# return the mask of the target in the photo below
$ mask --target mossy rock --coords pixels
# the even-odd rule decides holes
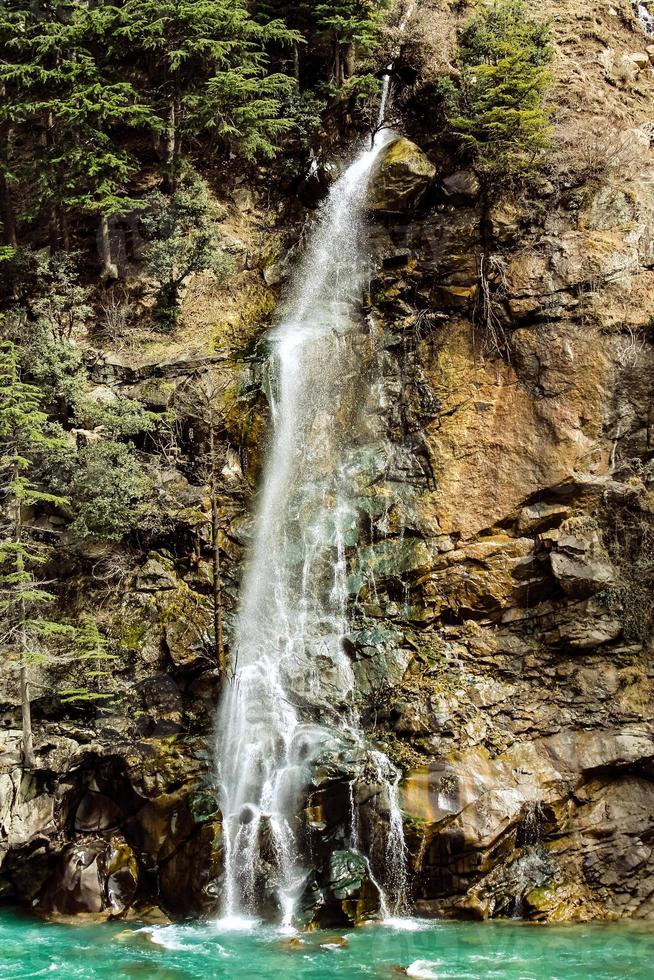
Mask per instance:
[[[430,548],[423,539],[415,537],[406,537],[402,538],[389,538],[371,546],[357,550],[352,566],[352,572],[348,579],[348,588],[351,594],[358,593],[366,581],[380,582],[392,578],[397,579],[419,570],[428,568],[433,558]]]
[[[381,152],[372,174],[370,182],[367,203],[370,210],[377,212],[400,213],[414,209],[418,205],[436,176],[436,169],[423,151],[408,139],[401,138],[392,142]]]

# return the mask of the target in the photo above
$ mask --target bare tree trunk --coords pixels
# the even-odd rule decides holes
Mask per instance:
[[[22,665],[20,671],[20,682],[22,721],[23,743],[22,748],[23,766],[27,769],[32,769],[36,767],[36,761],[33,744],[33,736],[31,716],[31,711],[30,692],[27,667]],[[23,643],[21,640],[21,648],[23,648]]]
[[[294,43],[293,48],[293,57],[294,77],[296,81],[299,85],[300,79],[300,58],[299,45]]]
[[[342,62],[343,80],[352,77],[355,71],[355,57],[354,46],[352,43],[348,43],[343,46]]]
[[[170,101],[168,112],[168,117],[166,126],[165,143],[165,151],[166,177],[168,188],[171,193],[175,192],[177,184],[177,174],[179,151],[179,122],[180,108],[177,96],[173,96]]]
[[[341,78],[342,71],[341,68],[341,54],[340,41],[336,35],[334,38],[333,63],[333,80],[335,85],[340,88],[342,83]]]
[[[48,217],[48,234],[51,250],[54,252],[58,251],[59,247],[59,237],[56,211],[54,207],[50,207]]]
[[[3,171],[0,175],[0,197],[2,213],[3,227],[3,236],[4,244],[15,248],[17,245],[17,235],[16,218],[10,192],[8,188],[6,177]]]
[[[60,206],[58,214],[58,220],[60,232],[60,239],[63,250],[67,252],[70,251],[70,234],[69,230],[68,217],[64,208]]]
[[[224,683],[226,676],[226,665],[223,634],[222,599],[222,589],[220,555],[219,524],[219,514],[217,488],[217,467],[214,420],[211,416],[209,425],[210,433],[210,462],[211,472],[210,476],[211,484],[210,492],[211,500],[212,542],[213,600],[214,635],[216,657],[221,683]]]
[[[61,243],[62,222],[61,221],[61,210],[51,198],[48,209],[48,232],[51,249],[53,253],[59,250]],[[45,136],[45,144],[47,149],[51,149],[53,142],[54,118],[52,112],[48,112],[46,117]],[[56,184],[58,187],[59,182],[59,178],[56,174]]]
[[[118,269],[116,264],[112,261],[110,232],[109,223],[107,216],[103,214],[100,219],[100,230],[99,234],[101,251],[102,265],[102,277],[106,279],[118,279]]]

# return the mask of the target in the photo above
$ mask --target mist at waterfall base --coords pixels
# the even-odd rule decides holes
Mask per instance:
[[[365,745],[354,704],[354,675],[342,641],[348,629],[348,574],[345,549],[353,542],[362,516],[357,509],[359,447],[376,439],[379,413],[371,403],[376,387],[366,383],[364,368],[369,337],[361,302],[372,271],[366,240],[366,192],[376,160],[395,135],[383,128],[333,185],[307,246],[280,322],[269,337],[268,383],[272,430],[255,521],[254,539],[246,565],[234,645],[236,671],[219,711],[216,754],[223,820],[224,861],[223,914],[226,918],[264,912],[291,929],[310,871],[300,814],[307,805],[307,788],[318,767],[344,773],[350,781],[351,806],[349,836],[341,845],[365,856],[370,879],[379,890],[381,915],[399,912],[404,902],[405,862],[402,821],[396,797],[398,773],[382,753]],[[384,843],[363,842],[359,831],[357,758],[380,790],[385,815]],[[389,85],[385,84],[381,111],[382,119]]]
[[[650,980],[654,958],[654,932],[650,924],[616,923],[540,927],[508,921],[493,923],[427,923],[409,919],[403,930],[381,925],[348,932],[345,941],[339,933],[317,933],[290,941],[272,927],[260,925],[248,932],[221,931],[220,923],[192,926],[142,926],[117,922],[90,926],[50,923],[14,917],[5,911],[0,914],[0,976],[5,980],[49,976],[95,980],[146,977],[150,980],[188,980],[207,977],[252,980],[325,980],[351,980],[365,977],[374,980],[388,980],[400,976],[444,980],[571,980]]]

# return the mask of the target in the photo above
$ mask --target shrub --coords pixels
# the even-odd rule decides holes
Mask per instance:
[[[188,170],[172,195],[167,196],[158,191],[151,193],[146,201],[147,206],[142,221],[149,243],[145,251],[145,270],[155,284],[155,317],[164,329],[174,329],[179,312],[181,290],[191,275],[207,271],[213,273],[219,281],[225,279],[230,269],[230,260],[222,249],[216,227],[216,209],[206,184],[197,174]]]
[[[551,142],[551,110],[545,103],[545,94],[551,82],[550,64],[553,56],[549,26],[532,16],[529,6],[522,0],[493,0],[483,6],[462,31],[458,58],[462,72],[457,111],[450,115],[449,122],[452,129],[471,149],[480,170],[511,177],[526,173]]]
[[[76,516],[69,530],[78,537],[114,541],[120,541],[139,526],[147,512],[147,503],[152,491],[152,484],[131,447],[121,443],[103,442],[88,445],[80,451],[78,460],[79,466],[73,478],[70,494],[71,503]]]

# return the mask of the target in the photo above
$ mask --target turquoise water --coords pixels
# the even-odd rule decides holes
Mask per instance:
[[[267,980],[341,980],[345,978],[396,978],[404,976],[441,980],[648,980],[654,976],[654,925],[529,926],[511,922],[487,924],[431,923],[416,920],[344,933],[321,933],[289,939],[268,927],[235,930],[216,925],[139,927],[133,924],[74,926],[39,922],[4,913],[0,917],[0,979],[42,977],[85,978],[143,978],[149,980],[185,980],[189,978],[247,978]]]

